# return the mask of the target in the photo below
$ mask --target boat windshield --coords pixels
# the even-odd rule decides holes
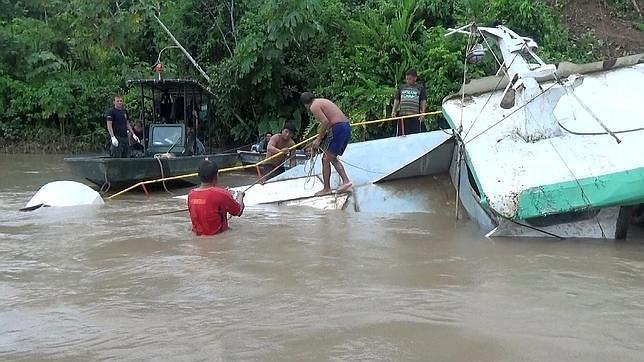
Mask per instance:
[[[182,127],[179,126],[175,127],[169,127],[154,127],[151,139],[154,146],[171,146],[176,143],[180,143],[182,136]]]

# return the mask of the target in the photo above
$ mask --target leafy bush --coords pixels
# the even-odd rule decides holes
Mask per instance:
[[[447,27],[473,22],[485,25],[502,23],[538,41],[545,60],[591,61],[597,54],[596,39],[589,35],[573,43],[553,11],[539,0],[237,0],[222,2],[195,2],[187,0],[173,0],[160,10],[140,2],[97,2],[84,0],[42,2],[38,7],[30,2],[0,3],[0,89],[0,104],[5,111],[0,116],[0,137],[10,141],[46,133],[50,138],[93,135],[104,132],[103,112],[110,105],[112,92],[123,91],[128,77],[153,77],[150,69],[160,49],[173,44],[151,15],[158,14],[211,77],[209,86],[215,95],[215,110],[206,134],[220,145],[253,141],[265,131],[278,131],[285,120],[293,119],[302,133],[313,132],[316,124],[298,102],[301,91],[311,90],[338,103],[352,121],[385,117],[390,113],[394,92],[408,68],[416,68],[427,89],[429,110],[439,109],[443,97],[459,88],[462,82],[463,60],[467,39],[457,36],[444,38]],[[201,78],[179,51],[167,51],[163,59],[167,71],[186,77]],[[393,134],[393,123],[356,130],[356,139],[368,139]],[[134,117],[139,117],[138,91],[125,92],[126,105]],[[485,66],[468,70],[470,78],[496,69],[491,59]],[[437,116],[426,119],[431,127],[436,127]]]

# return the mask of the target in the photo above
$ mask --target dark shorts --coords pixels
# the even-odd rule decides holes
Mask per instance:
[[[420,133],[425,131],[425,126],[420,122],[418,117],[412,117],[406,118],[398,121],[397,128],[398,126],[397,135]],[[401,128],[404,123],[404,133],[402,128]]]
[[[262,177],[272,171],[275,167],[274,165],[270,164],[262,164],[259,166]],[[274,171],[263,180],[266,181],[284,172],[285,172],[285,168],[282,164]]]
[[[339,156],[343,154],[348,144],[351,137],[351,128],[348,122],[335,123],[331,128],[331,138],[328,146],[327,151],[337,156]]]
[[[130,152],[129,141],[127,137],[123,138],[124,137],[117,137],[117,139],[119,144],[116,148],[112,145],[111,144],[111,139],[110,142],[110,151],[111,157],[116,158],[126,158],[130,157]]]

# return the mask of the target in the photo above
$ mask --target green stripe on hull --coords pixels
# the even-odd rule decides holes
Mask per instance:
[[[586,209],[589,205],[594,208],[600,208],[613,206],[634,204],[644,202],[644,168],[635,169],[599,176],[535,187],[522,191],[518,199],[518,206],[515,219],[525,219]]]

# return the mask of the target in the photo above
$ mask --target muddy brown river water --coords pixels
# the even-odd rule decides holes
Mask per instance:
[[[130,193],[99,208],[41,209],[31,213],[17,213],[42,184],[56,180],[75,180],[59,155],[0,155],[0,360],[186,360],[424,360],[447,361],[644,361],[644,242],[636,241],[621,243],[600,240],[486,239],[474,224],[465,220],[455,221],[453,205],[429,213],[397,214],[361,213],[266,206],[248,207],[243,218],[231,220],[232,230],[216,237],[193,237],[188,218],[184,213],[156,216],[150,214],[182,206],[162,191],[147,199],[142,193]],[[228,185],[248,184],[251,175],[227,175],[221,180]],[[428,192],[442,198],[453,193],[428,182]]]

